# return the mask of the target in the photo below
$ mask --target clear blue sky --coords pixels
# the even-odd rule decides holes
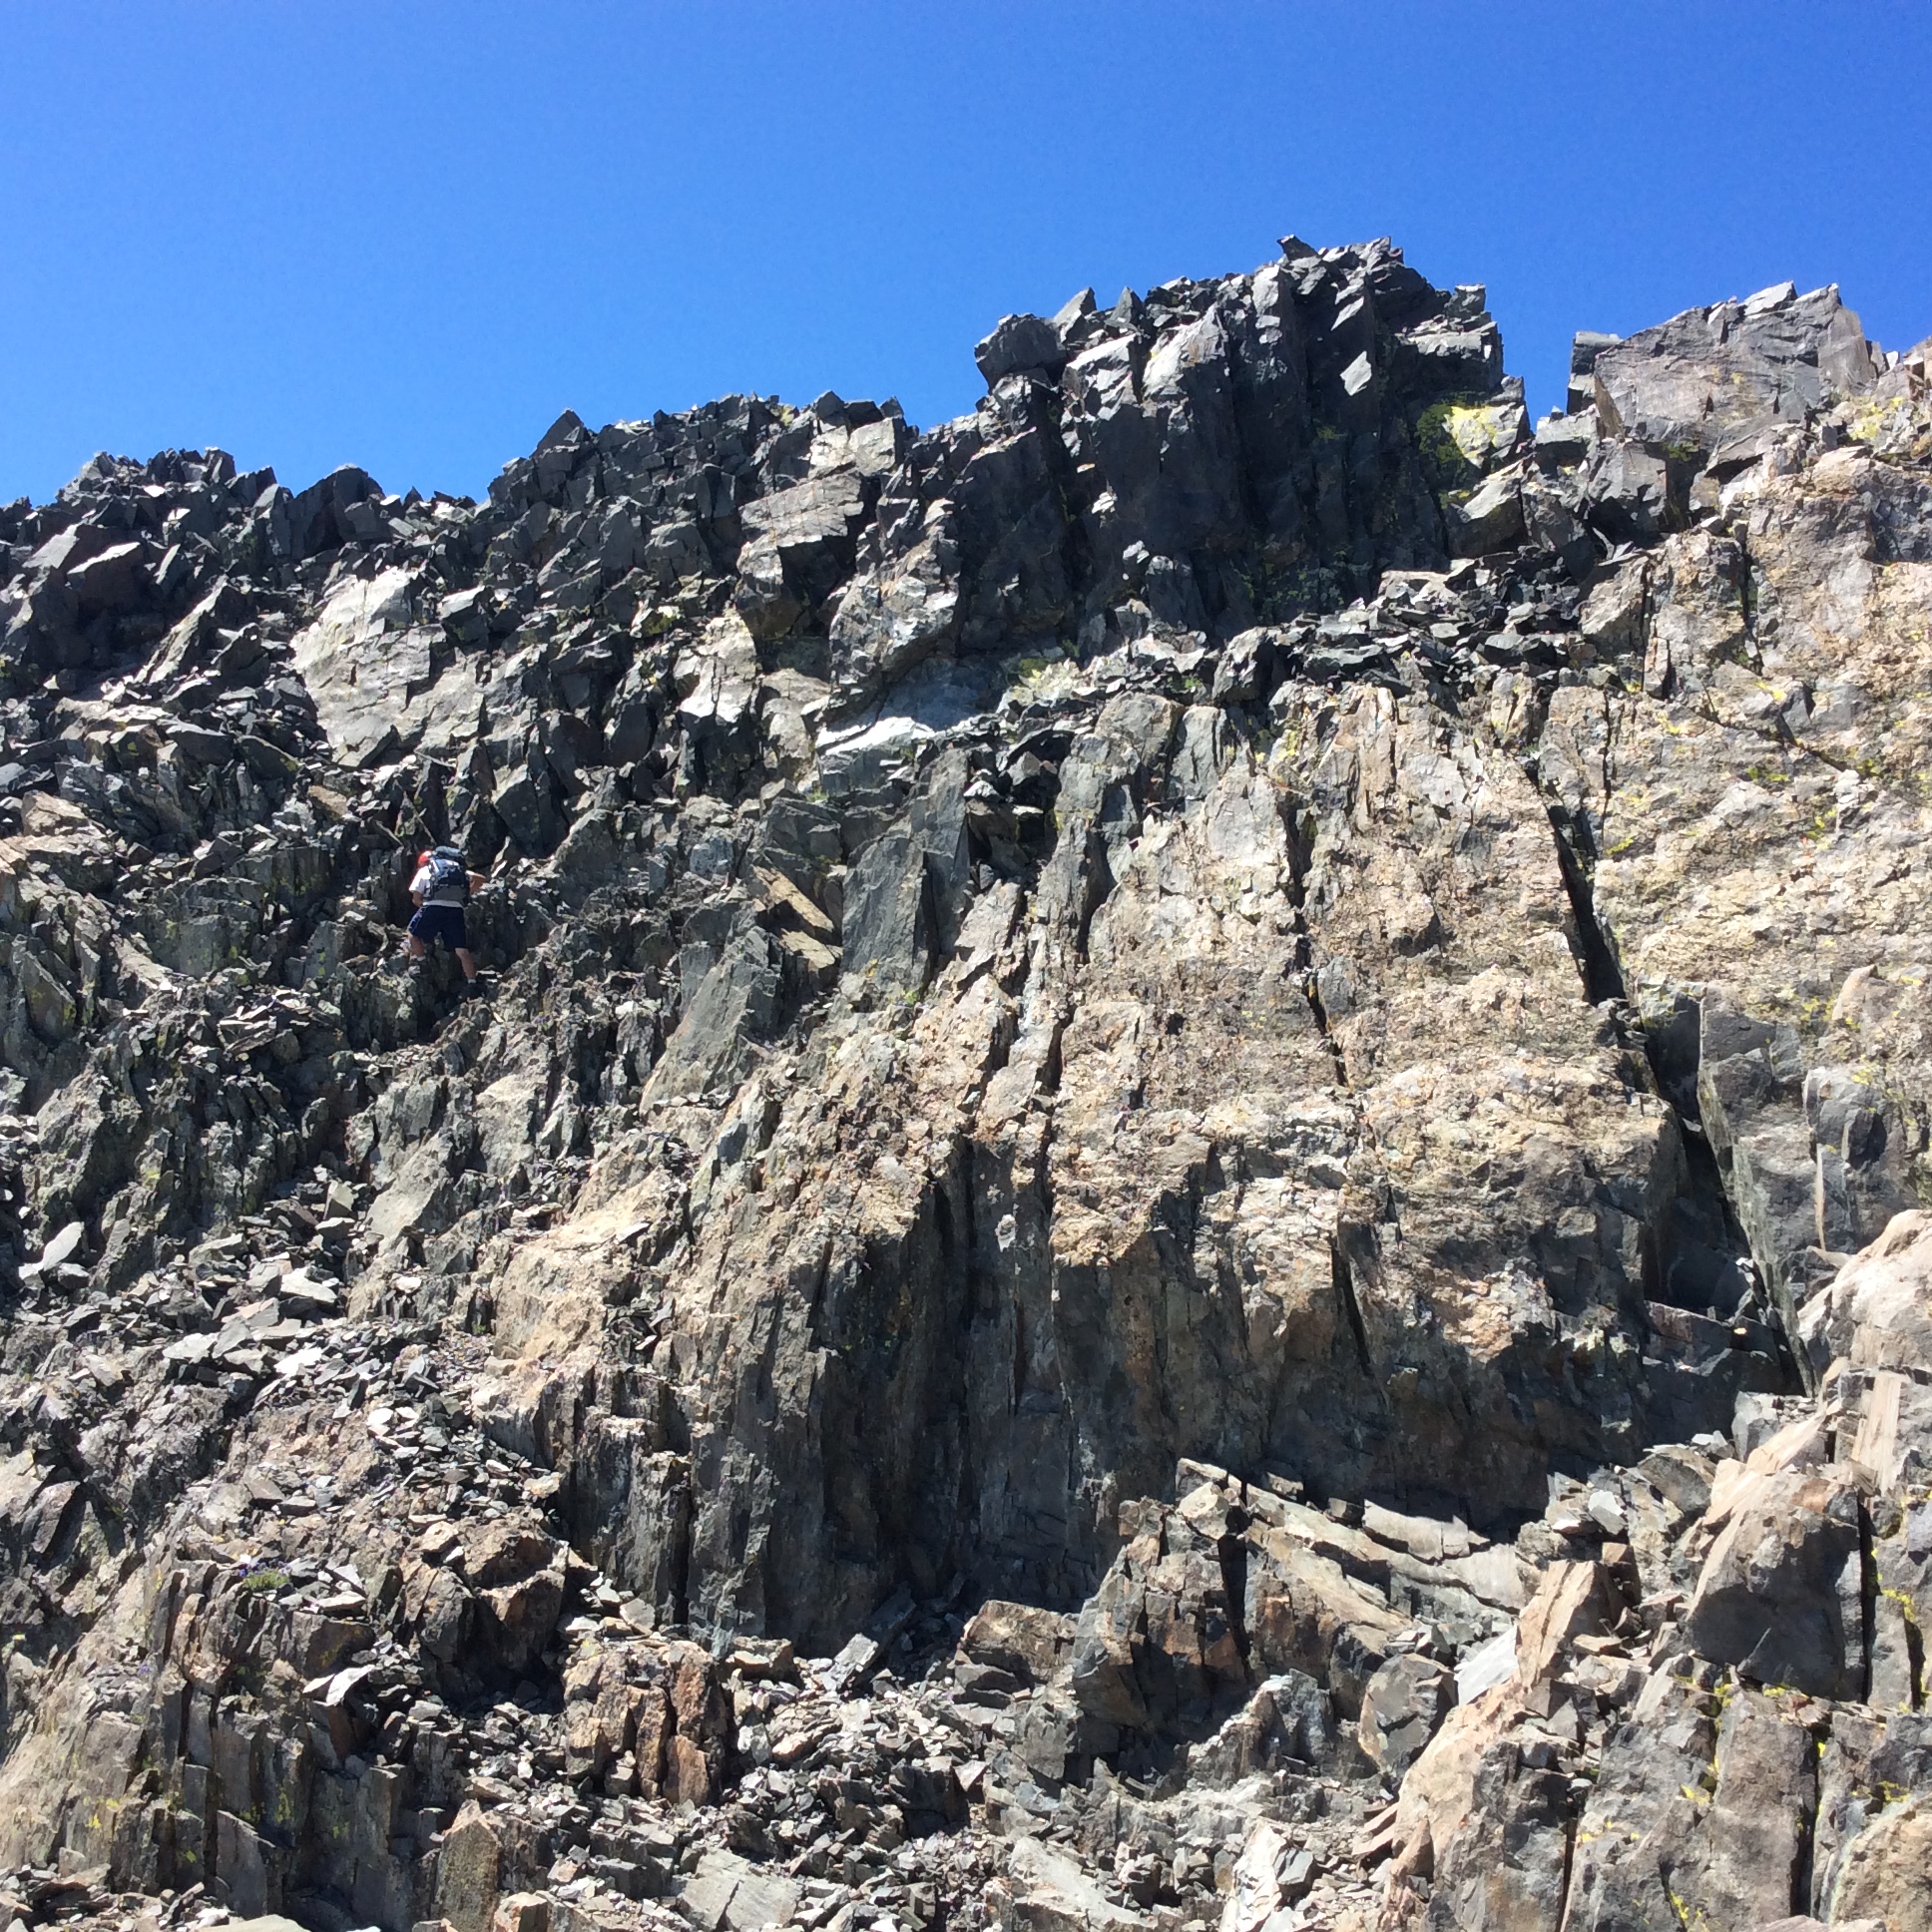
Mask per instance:
[[[1435,281],[1483,280],[1537,410],[1558,400],[1574,328],[1628,329],[1779,279],[1838,281],[1874,336],[1898,348],[1931,331],[1932,9],[1919,0],[1675,0],[1671,5],[1464,0],[1249,4],[940,0],[623,4],[480,0],[313,6],[258,0],[11,0],[0,17],[0,497],[48,495],[92,453],[216,442],[297,487],[341,461],[361,462],[389,488],[477,492],[567,404],[595,424],[729,392],[898,396],[922,425],[969,408],[980,390],[970,347],[1001,312],[1262,263],[1288,230],[1321,244],[1390,234]]]

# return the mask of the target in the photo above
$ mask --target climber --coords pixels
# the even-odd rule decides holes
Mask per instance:
[[[409,892],[416,909],[407,925],[406,952],[411,961],[426,958],[430,946],[440,941],[451,949],[464,975],[466,993],[478,989],[478,967],[468,946],[466,907],[471,894],[488,883],[484,875],[467,870],[461,853],[453,846],[443,845],[420,852]]]

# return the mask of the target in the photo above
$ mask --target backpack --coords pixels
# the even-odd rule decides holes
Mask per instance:
[[[463,902],[469,897],[469,878],[467,865],[459,849],[449,845],[434,847],[429,856],[429,881],[425,899],[446,893],[453,887],[458,888]]]

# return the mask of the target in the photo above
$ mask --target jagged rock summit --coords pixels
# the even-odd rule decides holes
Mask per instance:
[[[1924,1621],[1932,1611],[1932,415],[1925,350],[1879,352],[1834,291],[1780,287],[1575,347],[1567,409],[1532,426],[1479,287],[1432,288],[1389,242],[1317,250],[1290,237],[1260,270],[1001,320],[975,352],[989,390],[972,416],[918,433],[893,403],[742,398],[594,431],[568,413],[476,503],[391,496],[354,468],[295,493],[213,450],[95,461],[51,504],[0,510],[0,1923],[200,1926],[284,1915],[315,1931],[1085,1929],[1932,1925]],[[467,910],[485,992],[396,951],[416,851],[447,840],[489,881]]]

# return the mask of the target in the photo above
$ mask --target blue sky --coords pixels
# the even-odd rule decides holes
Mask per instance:
[[[1288,230],[1321,244],[1391,234],[1435,281],[1484,281],[1535,409],[1558,401],[1574,328],[1634,329],[1688,306],[1784,279],[1839,282],[1871,334],[1898,348],[1932,331],[1925,167],[1932,137],[1932,9],[1915,0],[1533,3],[1244,4],[934,0],[660,5],[478,0],[326,8],[248,0],[11,0],[0,23],[0,497],[48,495],[92,453],[216,442],[297,487],[344,460],[362,463],[389,488],[478,492],[568,404],[594,423],[741,391],[897,396],[920,424],[969,409],[980,390],[970,347],[1001,312],[1259,264]]]

